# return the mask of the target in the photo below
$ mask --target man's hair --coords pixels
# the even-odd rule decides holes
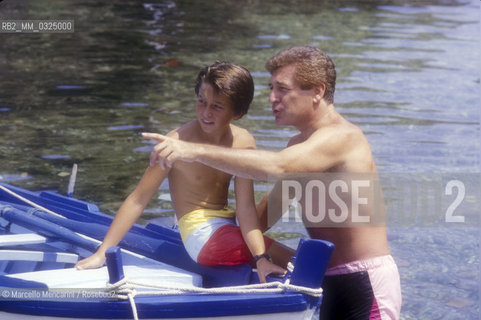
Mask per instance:
[[[234,109],[234,114],[241,117],[247,113],[253,99],[254,91],[254,82],[250,73],[246,68],[229,62],[215,62],[214,64],[202,68],[196,79],[195,92],[197,96],[203,82],[210,84],[213,88],[215,93],[221,95],[225,96],[230,99]]]
[[[266,62],[266,69],[272,74],[279,68],[290,65],[295,65],[295,78],[301,89],[305,90],[310,89],[317,85],[324,84],[326,88],[325,89],[324,99],[330,103],[334,103],[334,96],[336,77],[335,65],[331,59],[323,52],[316,48],[308,46],[295,46],[281,51]]]

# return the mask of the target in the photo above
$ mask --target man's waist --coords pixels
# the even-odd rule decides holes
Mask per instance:
[[[348,262],[339,264],[329,267],[325,274],[327,276],[333,275],[348,274],[358,272],[371,270],[382,267],[395,265],[395,262],[393,258],[389,253],[385,255],[377,256]]]

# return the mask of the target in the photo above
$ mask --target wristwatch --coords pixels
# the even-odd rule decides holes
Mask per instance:
[[[257,263],[260,259],[265,258],[269,261],[271,260],[271,258],[269,254],[265,253],[263,254],[254,256],[253,259],[254,264],[257,265]]]

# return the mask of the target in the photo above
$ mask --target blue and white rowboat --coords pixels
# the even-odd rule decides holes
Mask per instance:
[[[48,191],[33,192],[9,185],[0,184],[0,319],[222,319],[266,319],[277,320],[310,319],[322,301],[321,283],[334,247],[331,243],[319,240],[301,240],[294,259],[292,272],[282,279],[272,279],[268,284],[259,285],[256,273],[249,265],[208,267],[197,264],[189,257],[176,230],[152,223],[145,226],[134,225],[118,246],[108,250],[107,265],[95,270],[76,270],[73,265],[79,260],[92,254],[103,239],[113,217],[100,212],[96,205]]]

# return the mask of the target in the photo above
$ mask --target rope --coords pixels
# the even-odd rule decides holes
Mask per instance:
[[[23,197],[16,193],[1,185],[0,184],[0,189],[4,191],[18,199],[36,208],[46,212],[53,215],[63,218],[65,218],[65,217],[52,211],[33,202]]]
[[[152,296],[178,295],[187,293],[206,294],[241,294],[264,293],[281,293],[287,291],[293,291],[298,292],[315,297],[322,297],[322,288],[312,288],[294,285],[287,282],[283,283],[279,281],[248,285],[211,288],[189,287],[162,285],[156,285],[148,283],[130,280],[126,277],[116,283],[112,284],[108,283],[105,291],[113,293],[110,297],[125,300],[129,300],[132,310],[134,319],[138,320],[137,309],[134,298],[137,296],[147,295]],[[136,291],[140,288],[152,288],[157,290]]]

